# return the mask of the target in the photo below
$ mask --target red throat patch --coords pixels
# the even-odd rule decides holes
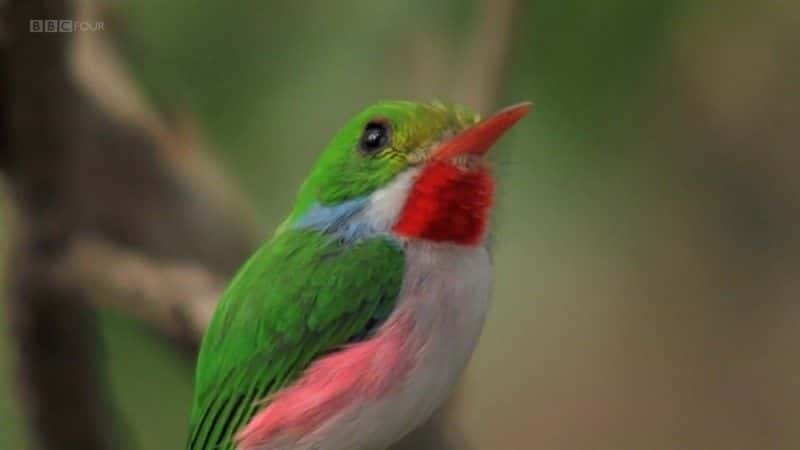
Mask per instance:
[[[478,245],[483,241],[494,196],[494,180],[488,167],[481,167],[475,170],[463,170],[446,161],[432,161],[425,167],[413,186],[394,230],[398,235],[440,242],[452,242],[464,245]]]

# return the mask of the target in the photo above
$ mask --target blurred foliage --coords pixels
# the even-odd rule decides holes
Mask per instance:
[[[800,441],[797,429],[800,361],[790,343],[799,335],[795,265],[800,254],[793,239],[797,226],[796,141],[790,119],[800,98],[788,89],[800,80],[796,50],[799,8],[789,2],[743,2],[624,0],[593,2],[542,0],[518,2],[501,98],[501,103],[534,100],[535,112],[501,142],[495,305],[453,420],[480,449],[574,448],[579,449],[794,448]],[[348,117],[378,99],[452,96],[449,86],[470,74],[466,56],[485,9],[478,1],[205,2],[143,0],[111,3],[121,20],[114,25],[126,58],[151,101],[168,114],[192,114],[212,145],[214,154],[258,207],[266,237],[294,202],[293,194],[327,140]],[[191,389],[191,364],[137,324],[109,315],[104,321],[105,350],[118,399],[137,449],[181,448]],[[0,394],[0,447],[20,448],[19,418],[5,388]],[[10,378],[9,358],[0,358],[0,379],[6,387]]]

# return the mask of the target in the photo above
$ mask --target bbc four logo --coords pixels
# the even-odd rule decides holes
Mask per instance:
[[[34,19],[29,21],[29,31],[33,33],[65,33],[91,31],[104,31],[104,22],[100,21],[91,22],[87,21],[80,21],[57,19]]]

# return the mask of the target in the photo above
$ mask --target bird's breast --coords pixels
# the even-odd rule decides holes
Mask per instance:
[[[401,345],[387,346],[386,351],[393,353],[379,356],[390,362],[400,363],[404,370],[387,370],[386,390],[379,396],[364,396],[343,410],[320,431],[325,435],[326,449],[383,449],[426,421],[446,399],[468,361],[476,345],[485,320],[491,289],[491,268],[487,248],[412,242],[406,247],[406,270],[403,287],[397,307],[380,331],[402,329],[405,334]]]
[[[490,259],[486,248],[409,241],[405,246],[406,264],[403,285],[395,310],[372,338],[350,346],[314,363],[296,384],[277,395],[273,402],[246,427],[239,448],[249,450],[308,450],[322,448],[329,450],[382,450],[427,420],[444,401],[467,363],[479,337],[487,311],[491,285]]]
[[[407,269],[400,301],[396,311],[399,316],[407,312],[413,319],[414,326],[409,336],[407,344],[414,365],[403,385],[402,391],[390,401],[395,409],[404,411],[414,421],[411,426],[415,427],[425,420],[442,404],[472,355],[484,324],[491,291],[491,266],[487,249],[483,246],[469,247],[444,244],[415,243],[410,245],[407,254]]]

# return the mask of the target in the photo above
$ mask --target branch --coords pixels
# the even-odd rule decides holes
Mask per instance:
[[[101,33],[30,33],[29,20],[74,18],[66,0],[12,0],[2,4],[0,52],[0,165],[13,201],[12,247],[8,265],[8,307],[23,407],[27,413],[30,441],[37,449],[119,450],[124,442],[115,431],[116,416],[103,374],[95,311],[86,305],[91,301],[117,301],[116,296],[95,294],[91,284],[106,288],[106,293],[140,293],[123,306],[195,344],[211,310],[179,307],[181,299],[161,310],[155,298],[162,295],[185,299],[191,294],[177,294],[174,285],[197,284],[221,291],[220,283],[185,280],[206,279],[195,271],[154,266],[103,245],[83,245],[81,235],[101,236],[105,243],[123,243],[158,258],[192,260],[225,274],[234,270],[254,246],[253,217],[220,181],[221,175],[207,159],[191,129],[152,125],[161,119],[145,120],[145,108],[133,108],[137,114],[116,114],[100,99],[112,98],[118,106],[135,97],[106,95],[113,88],[96,80],[82,84],[69,64],[73,38]],[[164,271],[161,281],[143,285],[113,267],[120,259],[125,270],[138,270],[144,276]],[[87,265],[94,257],[107,267]],[[82,268],[71,276],[64,267]],[[81,278],[82,284],[70,282],[70,277]],[[100,67],[84,61],[83,67]]]
[[[8,47],[3,52],[3,84],[2,129],[9,134],[3,137],[3,169],[8,178],[17,214],[12,229],[14,240],[10,256],[8,308],[23,406],[28,413],[31,442],[38,449],[74,449],[96,450],[119,449],[123,441],[117,438],[112,403],[100,370],[102,365],[94,312],[84,305],[79,292],[63,288],[56,282],[52,268],[62,255],[74,229],[67,169],[74,153],[80,147],[72,135],[75,93],[67,78],[65,57],[66,33],[33,33],[28,30],[30,21],[36,19],[64,19],[70,15],[66,3],[49,0],[16,0],[4,5],[4,22],[0,26],[7,34]]]
[[[114,309],[153,325],[166,335],[196,347],[206,328],[225,285],[225,278],[195,264],[178,262],[170,263],[155,260],[138,251],[121,247],[103,239],[92,237],[81,237],[72,243],[60,267],[60,276],[65,285],[82,288],[88,300],[96,306]]]
[[[170,111],[171,121],[156,111],[130,76],[114,44],[121,25],[113,7],[101,8],[106,4],[90,0],[78,0],[76,14],[81,21],[103,21],[107,29],[101,33],[72,33],[67,53],[69,74],[81,94],[78,106],[81,117],[73,134],[83,145],[72,161],[72,187],[82,198],[75,206],[76,225],[85,233],[100,236],[108,241],[141,250],[158,259],[193,261],[221,274],[231,274],[256,246],[261,237],[253,207],[228,179],[219,165],[214,162],[200,132],[194,125],[189,110]]]
[[[502,89],[508,66],[507,60],[510,53],[514,27],[514,20],[520,13],[520,2],[516,0],[485,0],[480,3],[479,16],[483,18],[471,42],[470,51],[465,59],[467,63],[461,72],[466,75],[459,86],[456,98],[479,111],[486,112],[490,109],[496,107],[497,101]]]

